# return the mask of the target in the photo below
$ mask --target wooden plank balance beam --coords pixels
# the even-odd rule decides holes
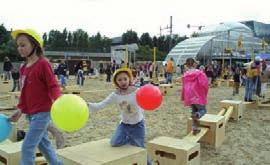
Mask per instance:
[[[229,120],[232,115],[233,111],[233,106],[230,106],[227,110],[225,114],[224,113],[225,121],[225,126],[227,124]]]
[[[226,112],[226,108],[222,108],[222,110],[216,115],[223,116],[224,116],[225,112]]]
[[[146,151],[145,149],[129,145],[125,145],[120,147],[111,147],[109,139],[105,139],[101,140],[85,143],[75,146],[65,148],[57,151],[57,153],[58,157],[62,160],[65,165],[146,165],[147,163],[147,156]]]
[[[187,135],[181,139],[177,139],[168,137],[158,137],[153,140],[148,142],[147,149],[149,156],[155,164],[162,165],[200,165],[200,145],[198,142],[206,143],[215,147],[219,147],[225,139],[225,127],[231,117],[232,119],[239,120],[242,115],[242,102],[233,100],[222,100],[221,103],[221,111],[217,115],[211,114],[206,114],[201,118],[199,120],[199,128],[202,130],[197,134],[193,136],[192,129],[192,119],[190,118],[188,119],[187,130]]]
[[[187,134],[183,139],[178,139],[167,137],[159,137],[149,142],[148,141],[147,149],[149,157],[153,160],[154,163],[161,165],[200,165],[200,146],[199,141],[202,142],[207,143],[215,147],[217,147],[221,145],[225,138],[225,117],[216,115],[206,114],[199,121],[200,128],[201,130],[199,134],[193,135],[192,130],[192,121],[191,117],[188,121],[188,125]]]
[[[239,100],[224,100],[220,101],[220,107],[223,109],[221,110],[226,109],[227,112],[230,106],[234,107],[233,108],[233,111],[231,115],[230,114],[230,118],[236,121],[240,120],[242,118],[244,106],[243,102]],[[225,113],[224,111],[223,116]]]
[[[192,142],[198,142],[209,130],[209,128],[201,127],[199,127],[200,131],[198,134],[194,135],[192,131],[187,135],[182,139],[184,140]]]

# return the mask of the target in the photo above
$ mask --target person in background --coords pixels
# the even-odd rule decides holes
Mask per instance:
[[[106,82],[111,82],[112,69],[111,71],[112,68],[110,64],[107,64],[107,66],[105,70],[106,78]]]
[[[13,66],[9,58],[7,56],[6,58],[5,56],[3,65],[4,77],[5,82],[6,81],[11,79],[11,71],[13,68]]]
[[[256,80],[257,72],[256,64],[255,61],[251,61],[247,66],[246,78],[245,89],[245,95],[244,100],[247,102],[253,102],[252,95],[253,97],[255,85],[254,80]]]
[[[234,87],[233,92],[233,96],[236,95],[240,94],[239,93],[240,81],[240,75],[241,77],[240,72],[240,66],[238,63],[234,69],[232,69],[233,73]]]
[[[57,68],[57,72],[58,78],[60,81],[61,86],[64,88],[65,88],[66,84],[67,69],[67,66],[64,60],[61,60],[60,63]]]
[[[145,74],[143,69],[141,67],[141,69],[139,73],[140,83],[142,87],[144,84],[144,80]]]
[[[20,76],[19,71],[15,68],[13,68],[12,71],[13,87],[11,91],[12,92],[14,92],[16,89],[16,87],[18,92],[20,90],[19,79]]]
[[[181,68],[179,64],[178,64],[176,68],[176,76],[179,77],[181,76]]]
[[[260,56],[257,56],[256,55],[254,64],[256,69],[256,74],[253,81],[254,82],[255,94],[259,97],[261,97],[261,81],[262,67],[262,63],[261,65],[262,60]]]
[[[261,94],[264,99],[267,91],[267,83],[270,83],[270,66],[267,66],[266,62],[267,61],[263,60],[262,65],[261,81],[262,85],[261,86]]]
[[[166,82],[167,84],[172,83],[173,76],[174,68],[173,58],[170,58],[170,60],[168,60],[166,68],[167,77],[166,78]]]
[[[151,61],[149,64],[148,70],[149,72],[149,76],[151,80],[153,77],[153,65]]]

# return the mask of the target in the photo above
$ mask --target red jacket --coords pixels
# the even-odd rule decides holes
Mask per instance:
[[[57,82],[51,66],[47,59],[43,58],[45,57],[40,57],[37,62],[30,66],[31,67],[26,67],[26,65],[23,65],[20,69],[20,74],[21,94],[20,99],[17,108],[21,110],[23,113],[28,114],[35,114],[39,112],[49,112],[51,108],[52,104],[61,94],[60,88]]]

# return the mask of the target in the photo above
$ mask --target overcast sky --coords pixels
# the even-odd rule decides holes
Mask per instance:
[[[52,29],[63,30],[65,27],[71,31],[81,28],[86,31],[91,35],[95,34],[98,32],[109,37],[114,37],[119,36],[128,29],[132,29],[140,35],[144,32],[148,32],[152,35],[158,35],[160,26],[164,27],[169,25],[170,16],[173,16],[173,34],[188,35],[193,31],[198,30],[194,28],[187,30],[187,24],[196,25],[207,25],[216,24],[222,22],[227,22],[249,20],[255,20],[270,24],[270,0],[0,0],[0,24],[3,23],[9,29],[26,28],[26,27],[35,29],[41,33],[50,31]],[[167,30],[162,33],[168,34]]]

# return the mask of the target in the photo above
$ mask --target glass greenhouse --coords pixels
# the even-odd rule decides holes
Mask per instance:
[[[224,59],[228,61],[235,60],[246,60],[250,59],[252,54],[266,54],[270,51],[266,43],[264,45],[262,39],[255,37],[251,29],[242,23],[235,22],[233,23],[221,23],[217,25],[205,27],[198,33],[198,37],[189,38],[177,44],[169,53],[166,58],[166,61],[172,57],[174,60],[176,65],[179,64],[181,65],[184,64],[186,59],[190,57],[194,58],[199,61],[203,64],[207,64],[209,61],[216,60],[220,60]]]

